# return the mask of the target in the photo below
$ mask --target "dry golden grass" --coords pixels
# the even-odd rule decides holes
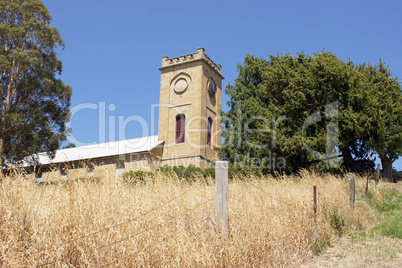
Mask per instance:
[[[304,170],[298,177],[290,177],[257,179],[252,176],[234,179],[229,185],[230,233],[222,236],[216,229],[215,212],[215,188],[212,180],[210,185],[203,179],[190,183],[160,174],[146,180],[145,185],[127,185],[116,183],[113,174],[106,174],[101,183],[75,182],[41,186],[17,176],[13,181],[9,178],[3,178],[0,188],[0,267],[26,266],[31,267],[95,267],[170,266],[193,267],[283,266],[296,265],[303,262],[326,245],[333,242],[345,226],[360,228],[369,224],[375,220],[374,211],[358,197],[365,190],[365,179],[357,177],[357,203],[353,213],[349,204],[349,180],[329,175],[321,176]],[[314,184],[318,187],[318,208],[317,223],[314,222],[312,195]],[[381,182],[378,187],[370,186],[372,193],[377,196],[385,186]]]

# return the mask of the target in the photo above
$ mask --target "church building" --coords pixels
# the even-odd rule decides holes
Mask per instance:
[[[38,174],[44,181],[72,177],[100,176],[116,174],[118,176],[126,171],[133,170],[152,171],[162,166],[185,166],[194,165],[201,168],[208,168],[218,160],[218,155],[213,147],[221,145],[221,127],[220,112],[222,108],[222,66],[215,63],[205,54],[205,48],[198,48],[197,52],[183,56],[171,58],[166,56],[162,57],[160,92],[159,121],[158,135],[147,137],[58,150],[54,158],[50,158],[45,154],[40,154],[26,158],[22,165],[28,172]],[[36,161],[36,165],[31,164]]]

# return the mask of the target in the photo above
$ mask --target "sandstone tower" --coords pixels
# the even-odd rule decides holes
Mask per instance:
[[[214,150],[214,146],[221,146],[221,127],[220,112],[222,108],[222,81],[221,66],[213,62],[205,53],[204,48],[198,48],[195,53],[173,58],[172,59],[166,56],[162,57],[160,97],[158,140],[165,140],[161,165],[178,166],[187,166],[191,164],[203,168],[209,167],[213,163],[218,160],[217,152]]]

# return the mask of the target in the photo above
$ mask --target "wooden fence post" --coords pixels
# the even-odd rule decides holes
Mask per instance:
[[[380,163],[377,164],[376,175],[376,184],[378,184],[380,179]]]
[[[313,188],[313,193],[314,209],[314,221],[316,224],[317,220],[317,192],[316,185],[314,185]]]
[[[352,210],[354,210],[355,200],[355,175],[353,174],[351,174],[350,183],[350,203]]]
[[[223,233],[227,234],[229,230],[228,197],[228,167],[229,165],[227,161],[217,161],[215,165],[215,170],[216,192],[216,209],[218,229]]]
[[[366,195],[368,193],[369,187],[369,183],[370,171],[368,171],[367,174],[366,189]]]

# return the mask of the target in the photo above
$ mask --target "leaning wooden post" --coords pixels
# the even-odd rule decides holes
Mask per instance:
[[[355,200],[355,175],[353,174],[351,174],[350,185],[350,203],[352,210],[354,210]]]
[[[218,229],[223,233],[228,233],[229,227],[228,201],[228,167],[229,165],[227,161],[217,161],[215,165],[215,170],[216,192],[216,209]]]
[[[317,192],[316,185],[314,185],[313,188],[313,193],[314,209],[314,221],[316,224],[317,220]]]
[[[380,163],[377,164],[376,175],[376,184],[378,184],[380,179]]]

